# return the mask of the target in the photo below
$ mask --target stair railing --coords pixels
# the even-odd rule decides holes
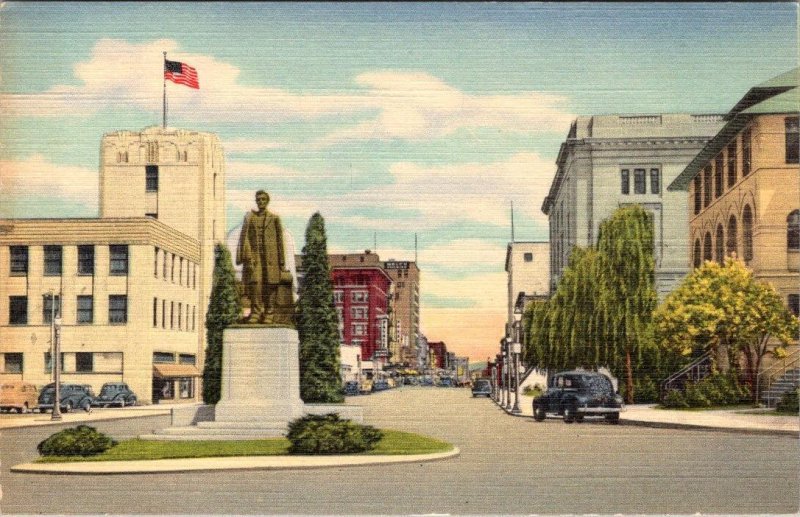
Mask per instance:
[[[775,362],[768,367],[761,370],[756,376],[756,395],[755,400],[758,401],[761,394],[769,392],[773,382],[785,374],[789,369],[797,367],[800,363],[800,348],[780,360]],[[772,402],[771,399],[767,399],[767,407],[771,407]],[[762,382],[766,383],[765,390],[760,390]]]
[[[697,382],[706,376],[710,371],[712,352],[708,351],[694,361],[678,371],[674,373],[662,382],[661,387],[661,396],[665,395],[669,390],[674,388],[680,381],[686,382],[687,381]]]

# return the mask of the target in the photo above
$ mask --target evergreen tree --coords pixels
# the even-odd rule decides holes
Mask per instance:
[[[633,403],[634,367],[641,366],[642,357],[657,301],[655,286],[655,271],[652,216],[639,205],[619,209],[608,219],[601,224],[597,247],[600,254],[600,272],[604,279],[600,296],[605,299],[607,337],[617,359],[624,358],[624,367],[620,368],[619,362],[615,366],[615,376],[624,373],[626,380],[626,403]]]
[[[301,398],[306,402],[330,403],[343,401],[341,390],[338,321],[333,300],[333,292],[330,267],[328,259],[324,219],[318,212],[311,217],[307,226],[303,251],[302,263],[305,274],[298,303],[298,328],[300,343],[300,384]]]
[[[218,243],[215,248],[215,261],[209,307],[206,316],[206,330],[207,344],[203,376],[203,399],[206,404],[215,404],[219,401],[221,394],[221,371],[223,330],[228,326],[237,321],[241,313],[241,303],[230,253],[226,246]]]

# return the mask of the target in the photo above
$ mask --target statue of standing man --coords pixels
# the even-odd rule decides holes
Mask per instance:
[[[243,265],[242,278],[245,296],[249,299],[251,310],[249,315],[241,321],[244,323],[260,323],[293,325],[292,318],[294,311],[292,293],[292,273],[287,270],[282,226],[280,218],[267,210],[270,198],[267,192],[260,190],[255,195],[257,209],[245,215],[237,250],[236,263]]]

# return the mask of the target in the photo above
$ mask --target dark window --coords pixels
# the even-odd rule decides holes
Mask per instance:
[[[701,250],[701,246],[700,239],[696,239],[694,244],[693,263],[694,267],[699,268],[702,262]]]
[[[527,262],[532,262],[533,260],[533,254],[531,253],[524,253],[524,261]]]
[[[707,231],[704,238],[703,249],[703,260],[705,261],[712,260],[712,243],[711,234]]]
[[[174,314],[174,301],[170,302],[170,329],[174,329],[174,321],[175,323]]]
[[[155,246],[154,261],[154,277],[156,277],[157,279],[158,273],[158,268],[159,248]]]
[[[727,255],[731,256],[737,253],[738,244],[737,239],[737,235],[738,231],[736,218],[732,215],[729,219],[728,223],[727,236],[727,250],[726,248]]]
[[[742,133],[742,173],[743,177],[748,175],[751,170],[751,145],[752,133],[751,129],[748,129]]]
[[[728,187],[732,187],[736,183],[737,179],[736,162],[736,140],[734,139],[727,147],[727,169]]]
[[[158,302],[157,298],[153,298],[153,327],[157,327],[158,323],[157,310],[158,312]]]
[[[4,353],[4,373],[23,373],[23,353]]]
[[[94,272],[94,245],[78,245],[78,275],[92,275]]]
[[[153,352],[153,363],[175,363],[175,353],[157,352]]]
[[[630,192],[630,175],[628,169],[621,169],[621,193],[627,196]]]
[[[711,165],[704,167],[703,176],[703,208],[707,207],[711,202],[712,190],[712,186]]]
[[[78,352],[75,354],[76,360],[76,372],[93,372],[93,353],[87,352]]]
[[[127,295],[109,295],[109,323],[116,324],[122,324],[127,323]]]
[[[788,307],[789,309],[795,317],[800,317],[800,294],[789,294],[788,297]]]
[[[56,319],[60,317],[61,312],[60,295],[52,296],[48,294],[43,296],[43,321],[45,324],[49,324],[53,321],[51,317],[54,311]]]
[[[719,224],[716,229],[715,250],[715,256],[714,260],[721,264],[724,262],[724,230],[723,225]]]
[[[44,357],[45,371],[49,373],[52,371],[52,358],[50,352],[45,352]],[[60,369],[63,373],[64,369],[64,358],[65,354],[62,352],[60,355]]]
[[[787,246],[789,250],[800,250],[800,210],[793,210],[787,218]]]
[[[178,315],[177,322],[178,330],[182,330],[182,323],[183,307],[182,302],[178,302],[178,309],[177,311]]]
[[[743,244],[744,248],[743,251],[744,259],[746,263],[753,259],[753,218],[752,211],[749,205],[745,205],[742,216],[743,232]]]
[[[128,275],[128,245],[110,245],[110,275]]]
[[[785,137],[786,149],[786,163],[800,163],[800,119],[797,117],[789,117],[785,119],[785,129],[786,133]]]
[[[656,168],[650,169],[650,173],[651,193],[654,194],[660,194],[660,170]]]
[[[161,325],[162,329],[167,327],[165,325],[166,305],[166,301],[162,299],[161,308]]]
[[[694,215],[698,215],[702,207],[702,201],[701,194],[702,196],[701,187],[701,178],[699,174],[694,178]]]
[[[176,257],[173,253],[173,255],[171,255],[171,264],[170,279],[174,284],[175,278],[175,261]]]
[[[77,297],[77,323],[93,323],[93,296],[89,295],[81,295]]]
[[[150,218],[157,219],[158,219],[158,214],[156,213],[145,213],[145,216]]]
[[[192,365],[196,365],[196,356],[193,354],[179,354],[179,364]]]
[[[719,198],[722,194],[723,190],[723,161],[724,163],[722,152],[715,158],[714,169],[715,198]]]
[[[646,194],[646,188],[645,169],[634,169],[634,194]]]
[[[11,275],[27,275],[28,269],[28,246],[10,246],[10,271]]]
[[[60,276],[62,273],[62,246],[54,246],[44,246],[44,276]]]
[[[9,299],[9,324],[24,325],[28,323],[27,306],[27,296],[11,296]]]
[[[163,256],[163,268],[162,277],[165,281],[167,279],[168,265],[168,255],[166,251],[164,249]]]
[[[183,285],[183,267],[184,261],[183,257],[179,257],[178,281],[179,285]]]
[[[158,191],[159,175],[159,169],[157,165],[146,165],[146,192],[153,192]]]

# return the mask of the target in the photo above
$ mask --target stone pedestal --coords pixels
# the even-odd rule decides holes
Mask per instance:
[[[224,330],[223,341],[221,398],[215,409],[215,420],[218,424],[237,423],[262,424],[266,427],[285,427],[288,422],[303,415],[304,409],[299,390],[298,334],[295,329],[254,325],[230,326]]]

